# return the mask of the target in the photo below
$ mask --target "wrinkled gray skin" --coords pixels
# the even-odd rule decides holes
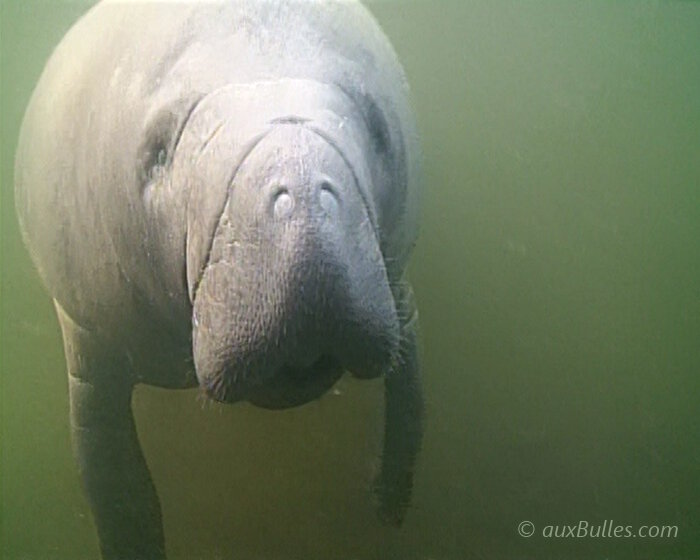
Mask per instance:
[[[164,544],[158,499],[138,442],[129,399],[137,382],[171,388],[201,387],[211,398],[225,402],[248,401],[267,409],[297,406],[322,396],[346,370],[363,379],[385,375],[386,425],[382,467],[375,486],[382,518],[400,524],[410,497],[413,468],[422,433],[422,403],[416,351],[417,314],[404,270],[417,233],[419,149],[403,73],[393,51],[370,14],[357,3],[265,2],[216,3],[105,2],[95,7],[67,34],[46,67],[24,118],[16,165],[17,208],[25,241],[55,304],[63,332],[69,376],[72,434],[79,468],[94,515],[104,558],[164,558]]]

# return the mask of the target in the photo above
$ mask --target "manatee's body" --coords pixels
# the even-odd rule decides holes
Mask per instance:
[[[64,38],[45,69],[24,119],[17,158],[15,199],[26,244],[56,305],[63,332],[70,379],[71,417],[76,452],[105,557],[160,557],[164,549],[158,501],[136,438],[130,407],[131,388],[139,382],[173,388],[201,386],[210,397],[227,402],[246,400],[271,409],[299,405],[321,396],[345,370],[363,378],[386,374],[386,435],[383,467],[377,483],[382,514],[396,522],[401,519],[410,494],[412,470],[421,435],[421,400],[415,344],[416,314],[404,270],[417,233],[419,150],[402,71],[390,46],[369,14],[356,2],[103,2],[91,10]]]

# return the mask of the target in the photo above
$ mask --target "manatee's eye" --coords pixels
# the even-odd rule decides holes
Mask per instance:
[[[164,169],[171,163],[174,140],[178,129],[179,117],[169,110],[164,110],[156,115],[154,119],[147,125],[145,135],[137,156],[138,173],[143,187],[157,180],[161,175]]]
[[[370,131],[375,148],[380,153],[387,153],[389,149],[391,140],[388,126],[383,114],[373,99],[368,97],[366,101],[367,105],[367,118]]]
[[[137,172],[142,188],[159,181],[164,173],[171,166],[173,156],[187,121],[205,94],[196,92],[175,101],[159,111],[149,119],[144,128],[143,140],[139,147],[136,159],[137,165]]]
[[[371,95],[354,89],[347,90],[342,87],[340,89],[347,92],[360,107],[364,115],[365,121],[373,147],[379,154],[386,155],[390,155],[391,149],[391,135],[387,121],[385,116],[375,100]]]

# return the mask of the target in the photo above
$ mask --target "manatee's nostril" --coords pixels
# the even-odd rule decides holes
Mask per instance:
[[[338,205],[338,199],[335,190],[329,182],[325,181],[320,185],[319,200],[320,206],[326,213],[331,214],[336,212]]]
[[[294,204],[293,199],[286,188],[280,188],[275,193],[273,197],[274,202],[273,203],[275,217],[279,219],[287,217],[292,211]]]

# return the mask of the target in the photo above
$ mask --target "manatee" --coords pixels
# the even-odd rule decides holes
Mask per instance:
[[[199,387],[210,399],[228,403],[247,401],[270,410],[298,406],[321,397],[346,372],[363,379],[384,376],[385,429],[381,466],[373,487],[381,519],[400,525],[409,504],[415,463],[423,431],[423,407],[417,350],[418,314],[405,269],[417,237],[421,186],[419,141],[404,73],[390,44],[371,15],[358,2],[259,1],[177,2],[102,1],[86,13],[56,47],[30,100],[21,129],[15,168],[16,206],[24,241],[55,306],[62,331],[68,371],[71,431],[75,455],[104,558],[164,558],[165,549],[159,501],[137,438],[131,407],[132,388],[139,383],[173,389]]]

